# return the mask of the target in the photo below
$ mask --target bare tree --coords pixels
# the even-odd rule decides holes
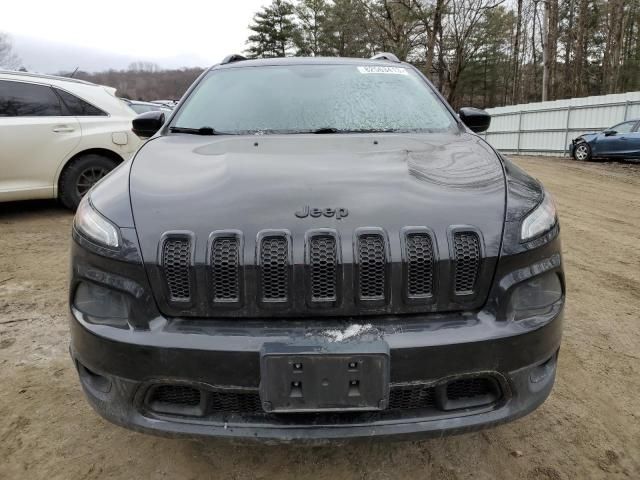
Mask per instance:
[[[516,30],[513,45],[513,67],[512,90],[511,95],[512,103],[518,103],[519,99],[520,73],[520,48],[522,24],[522,14],[523,0],[517,0]]]
[[[606,90],[612,93],[617,93],[619,88],[619,81],[623,41],[626,19],[624,13],[625,4],[624,0],[610,0],[607,5],[607,27],[608,34],[606,40],[606,45],[603,60],[603,85]]]
[[[544,12],[542,28],[543,56],[543,73],[542,96],[542,101],[548,100],[553,93],[556,81],[555,77],[558,33],[558,0],[542,0],[544,4]]]
[[[422,41],[421,37],[424,31],[424,24],[421,20],[418,12],[419,4],[416,0],[380,0],[376,2],[360,2],[369,13],[369,17],[380,34],[380,49],[387,51],[392,51],[402,60],[406,60],[409,55]]]
[[[128,70],[136,72],[148,72],[152,73],[160,71],[160,66],[155,63],[147,61],[139,61],[135,62],[129,63]]]
[[[15,70],[19,69],[22,65],[20,58],[14,53],[13,49],[13,45],[10,38],[8,34],[0,32],[0,68],[10,70]]]
[[[445,27],[445,36],[449,44],[447,48],[450,54],[446,57],[446,76],[448,89],[447,98],[450,103],[456,103],[458,83],[461,75],[469,62],[475,59],[476,55],[483,45],[482,30],[479,26],[483,20],[487,10],[495,8],[504,3],[505,0],[450,0],[449,5],[450,9],[448,21]]]

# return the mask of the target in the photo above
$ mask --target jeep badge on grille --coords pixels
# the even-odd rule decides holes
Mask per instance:
[[[305,206],[303,208],[295,212],[295,216],[299,218],[305,218],[309,216],[316,218],[323,216],[328,217],[334,217],[338,220],[348,216],[348,209],[340,207],[336,208],[321,208]]]

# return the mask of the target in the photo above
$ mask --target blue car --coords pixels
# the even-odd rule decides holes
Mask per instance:
[[[601,132],[585,134],[573,140],[570,146],[570,153],[575,160],[588,161],[597,158],[609,158],[640,159],[640,119],[635,119],[620,123]]]

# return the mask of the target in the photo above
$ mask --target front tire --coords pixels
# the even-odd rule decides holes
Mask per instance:
[[[592,152],[590,147],[585,141],[576,145],[574,149],[573,156],[575,160],[582,161],[590,161],[592,158]]]
[[[110,158],[97,154],[87,154],[81,156],[65,167],[61,175],[59,183],[59,199],[64,206],[72,210],[77,208],[82,198],[92,186],[105,176],[117,166],[117,162]]]

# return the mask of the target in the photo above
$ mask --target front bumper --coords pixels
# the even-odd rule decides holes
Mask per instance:
[[[385,341],[389,346],[391,388],[419,384],[429,387],[453,379],[490,375],[500,384],[501,398],[482,406],[450,410],[420,409],[389,415],[353,415],[340,413],[331,415],[265,414],[261,416],[239,415],[198,416],[162,414],[151,410],[146,403],[148,388],[158,384],[185,385],[212,391],[257,392],[260,384],[260,352],[266,343],[303,341],[321,344],[328,341],[326,330],[346,327],[338,321],[243,322],[241,329],[237,322],[155,319],[150,330],[121,329],[92,323],[74,308],[71,312],[71,353],[78,367],[83,388],[92,406],[106,419],[126,427],[155,434],[209,436],[284,442],[341,440],[377,436],[408,438],[460,433],[510,421],[527,414],[543,403],[552,389],[561,337],[562,309],[560,304],[546,322],[533,325],[514,322],[497,322],[484,312],[442,315],[414,316],[409,320],[379,320],[358,337],[346,340],[352,342]]]

